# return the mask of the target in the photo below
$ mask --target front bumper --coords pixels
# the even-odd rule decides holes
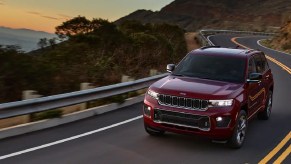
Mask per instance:
[[[231,137],[234,129],[236,120],[237,114],[240,108],[238,103],[234,103],[232,107],[216,108],[210,108],[205,111],[198,111],[178,108],[160,105],[157,101],[150,96],[146,95],[144,102],[144,122],[146,126],[155,129],[177,133],[184,134],[191,134],[203,136],[213,139],[227,139]],[[146,110],[151,109],[148,111]]]

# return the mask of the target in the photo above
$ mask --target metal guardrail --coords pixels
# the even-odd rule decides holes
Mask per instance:
[[[0,104],[0,119],[12,117],[29,114],[33,113],[40,112],[52,109],[68,106],[99,99],[121,94],[142,89],[149,87],[151,84],[159,79],[167,76],[169,74],[165,73],[167,74],[163,74],[133,81],[129,82],[122,83],[91,89],[62,94],[45,97],[39,98],[20,101]]]
[[[276,33],[257,32],[249,31],[241,31],[225,30],[220,30],[208,29],[204,29],[199,31],[199,37],[198,37],[203,46],[209,46],[214,45],[211,41],[207,39],[207,36],[219,34],[232,34],[249,35],[253,35],[270,36],[274,36]]]

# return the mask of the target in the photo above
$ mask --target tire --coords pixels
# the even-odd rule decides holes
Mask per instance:
[[[265,105],[265,109],[261,112],[257,113],[259,114],[257,115],[259,120],[268,120],[270,118],[271,112],[273,101],[273,93],[270,89],[268,95],[268,97]]]
[[[245,111],[243,110],[242,109],[239,113],[234,130],[232,137],[228,140],[228,143],[230,147],[238,149],[239,147],[240,149],[243,144],[244,143],[247,129],[248,122],[247,121],[247,115]]]
[[[149,135],[156,136],[161,136],[166,132],[164,131],[155,129],[148,127],[150,126],[144,125],[145,129],[145,130]]]

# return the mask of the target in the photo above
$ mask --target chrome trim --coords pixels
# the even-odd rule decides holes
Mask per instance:
[[[168,122],[160,121],[155,121],[154,117],[153,120],[152,118],[153,122],[161,124],[163,123],[166,124],[178,126],[189,128],[197,129],[203,131],[210,131],[211,127],[211,120],[209,116],[205,115],[194,114],[182,112],[179,112],[170,110],[166,110],[158,108],[154,108],[153,110],[157,109],[158,110],[167,111],[177,113],[187,114],[189,115],[198,116],[207,117],[209,121],[209,128],[203,128],[192,126],[185,125],[172,123]]]
[[[249,120],[251,118],[260,111],[261,108],[265,106],[263,105],[261,105],[253,114],[246,118]]]
[[[183,109],[199,111],[206,111],[209,107],[208,108],[208,103],[209,101],[207,100],[191,98],[187,98],[178,96],[165,95],[166,94],[159,94],[158,97],[158,101],[159,105],[171,107]],[[199,101],[199,105],[198,109],[197,107],[187,107],[187,103],[186,100],[187,100],[190,99],[191,101],[191,105],[194,106],[193,104],[198,100]],[[171,104],[168,104],[165,99],[166,96],[168,97],[169,96],[171,101]],[[180,106],[180,98],[184,99],[184,106]],[[207,106],[206,108],[202,108],[203,104],[202,101],[203,101],[207,102]],[[173,102],[173,98],[177,98],[177,105],[172,105],[174,104]],[[159,96],[162,95],[163,95],[163,98],[165,103],[161,102]]]

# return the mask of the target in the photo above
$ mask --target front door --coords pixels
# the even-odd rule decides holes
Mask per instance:
[[[262,82],[258,82],[256,83],[249,83],[248,86],[248,92],[249,90],[248,97],[248,102],[249,116],[247,117],[251,117],[262,107],[262,103],[264,98],[264,94],[266,94],[265,88],[262,86],[264,86]],[[249,59],[248,70],[248,76],[252,73],[260,73],[260,67],[259,69],[256,65],[255,58],[255,56],[254,56]]]

